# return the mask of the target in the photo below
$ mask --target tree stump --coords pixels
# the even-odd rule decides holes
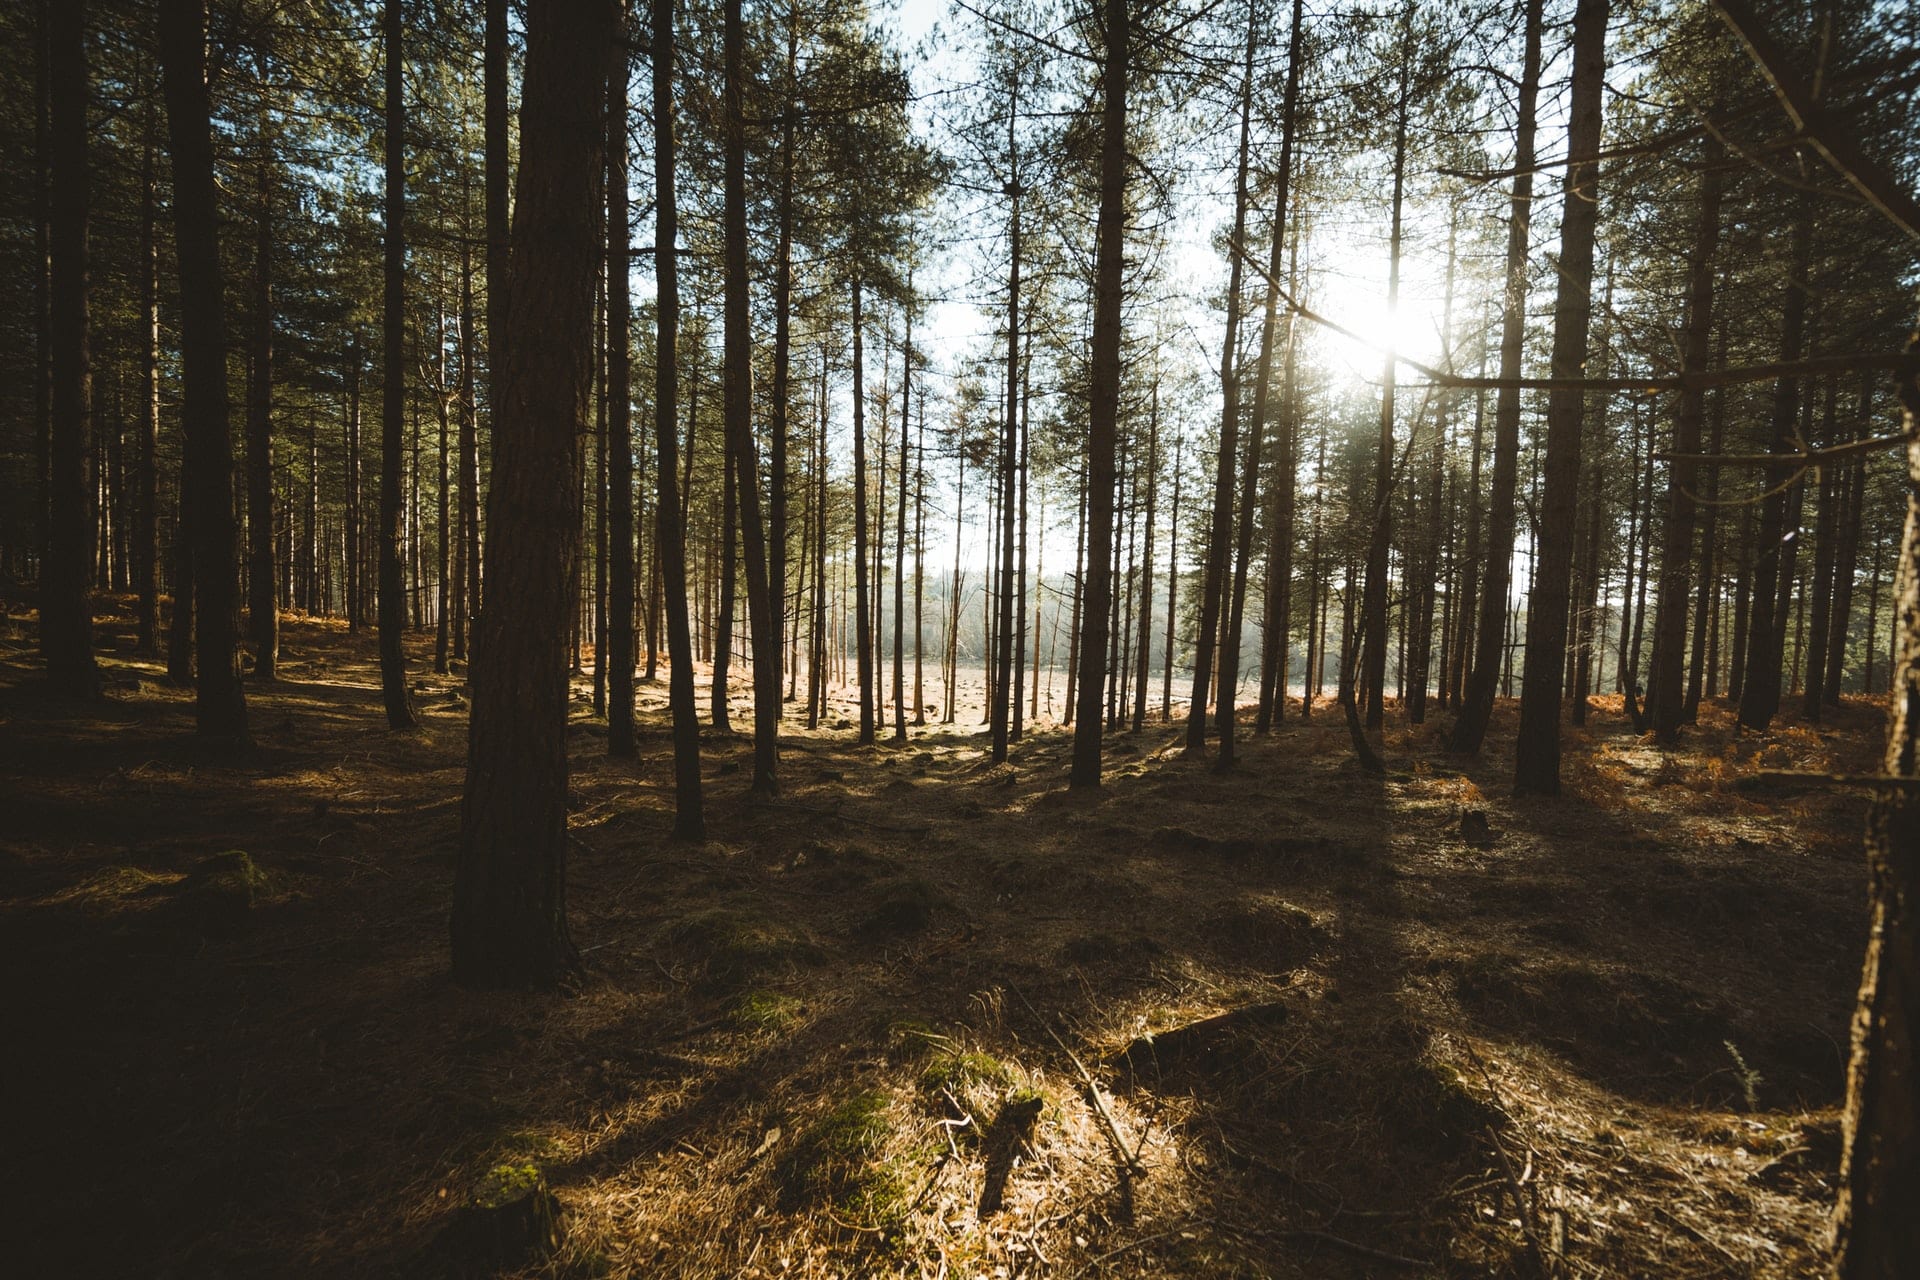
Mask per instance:
[[[481,1181],[468,1204],[460,1208],[435,1239],[432,1249],[438,1272],[455,1280],[477,1280],[548,1258],[558,1247],[561,1235],[557,1203],[538,1168],[531,1164],[495,1166]]]
[[[1459,832],[1462,841],[1474,847],[1490,847],[1495,841],[1495,833],[1491,830],[1485,811],[1474,809],[1462,811]]]
[[[1217,1065],[1229,1053],[1237,1037],[1265,1031],[1287,1020],[1291,1010],[1282,1002],[1274,1001],[1240,1008],[1158,1033],[1150,1033],[1134,1040],[1112,1060],[1116,1067],[1123,1067],[1135,1078],[1155,1079],[1182,1066],[1207,1070]]]

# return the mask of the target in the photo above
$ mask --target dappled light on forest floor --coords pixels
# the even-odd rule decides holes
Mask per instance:
[[[490,1169],[535,1165],[561,1206],[556,1276],[920,1276],[1800,1275],[1814,1272],[1833,1195],[1846,1024],[1862,941],[1857,798],[1756,783],[1763,769],[1857,769],[1876,751],[1878,712],[1849,705],[1830,724],[1737,738],[1718,707],[1672,756],[1633,737],[1604,699],[1568,746],[1569,796],[1515,801],[1507,781],[1513,711],[1501,706],[1484,760],[1448,758],[1430,729],[1391,732],[1384,779],[1357,770],[1331,714],[1247,740],[1231,775],[1181,756],[1177,728],[1114,735],[1101,794],[1066,792],[1067,738],[1036,733],[995,768],[971,734],[914,733],[905,746],[855,747],[848,731],[788,728],[780,801],[747,803],[748,739],[707,735],[708,844],[670,843],[669,743],[657,688],[643,684],[638,761],[614,762],[584,701],[574,711],[569,907],[587,977],[569,997],[474,994],[449,982],[445,931],[466,736],[460,678],[415,674],[419,732],[383,728],[370,638],[290,619],[280,682],[250,689],[256,749],[222,756],[192,745],[190,704],[149,664],[110,653],[108,698],[81,718],[48,704],[19,629],[0,646],[6,826],[0,833],[0,951],[16,995],[9,1083],[20,1121],[9,1200],[41,1225],[13,1248],[34,1273],[417,1275],[437,1267],[436,1239]],[[1468,811],[1485,814],[1486,836],[1462,835]]]

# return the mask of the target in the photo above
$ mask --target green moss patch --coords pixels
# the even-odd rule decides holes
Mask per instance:
[[[800,1022],[803,1007],[801,1001],[793,997],[773,992],[755,990],[742,995],[730,1008],[729,1015],[735,1026],[743,1030],[771,1032],[784,1032]]]
[[[803,1132],[793,1152],[778,1167],[781,1209],[792,1212],[816,1205],[830,1205],[863,1227],[890,1229],[898,1226],[907,1212],[910,1180],[904,1156],[889,1161],[884,1154],[893,1131],[890,1095],[876,1088],[850,1096]]]

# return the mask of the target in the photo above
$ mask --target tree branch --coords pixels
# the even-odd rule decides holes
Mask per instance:
[[[1746,0],[1713,0],[1715,8],[1771,85],[1788,116],[1822,157],[1877,210],[1910,236],[1920,240],[1920,202],[1900,185],[1896,178],[1864,152],[1841,125],[1819,103],[1814,93],[1793,70],[1789,56],[1762,24]]]

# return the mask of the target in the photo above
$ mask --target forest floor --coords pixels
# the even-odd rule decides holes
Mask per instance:
[[[107,698],[77,713],[43,691],[28,617],[0,622],[0,971],[5,973],[6,1251],[13,1275],[367,1276],[435,1274],[437,1235],[491,1168],[537,1163],[564,1210],[561,1252],[528,1274],[560,1276],[1792,1276],[1816,1274],[1834,1188],[1847,1027],[1864,939],[1863,801],[1852,795],[1756,789],[1759,768],[1872,770],[1883,730],[1877,703],[1739,738],[1717,705],[1671,756],[1640,741],[1606,699],[1568,740],[1563,798],[1511,797],[1512,706],[1502,706],[1485,756],[1461,761],[1389,712],[1385,779],[1356,770],[1331,709],[1246,742],[1230,775],[1182,757],[1175,728],[1112,734],[1100,793],[1068,794],[1066,735],[1036,732],[992,768],[975,733],[917,729],[905,746],[856,747],[847,729],[785,730],[781,801],[748,803],[746,737],[707,735],[708,843],[672,844],[663,686],[642,685],[642,757],[613,763],[583,697],[575,707],[569,911],[588,977],[570,996],[474,994],[449,981],[446,935],[466,738],[461,686],[412,652],[419,732],[384,729],[371,635],[290,619],[280,682],[248,689],[255,749],[223,756],[192,742],[190,698],[132,650],[128,619],[102,620]],[[194,892],[203,858],[238,848],[260,873],[238,903]],[[1467,809],[1486,812],[1489,839],[1461,838]]]

